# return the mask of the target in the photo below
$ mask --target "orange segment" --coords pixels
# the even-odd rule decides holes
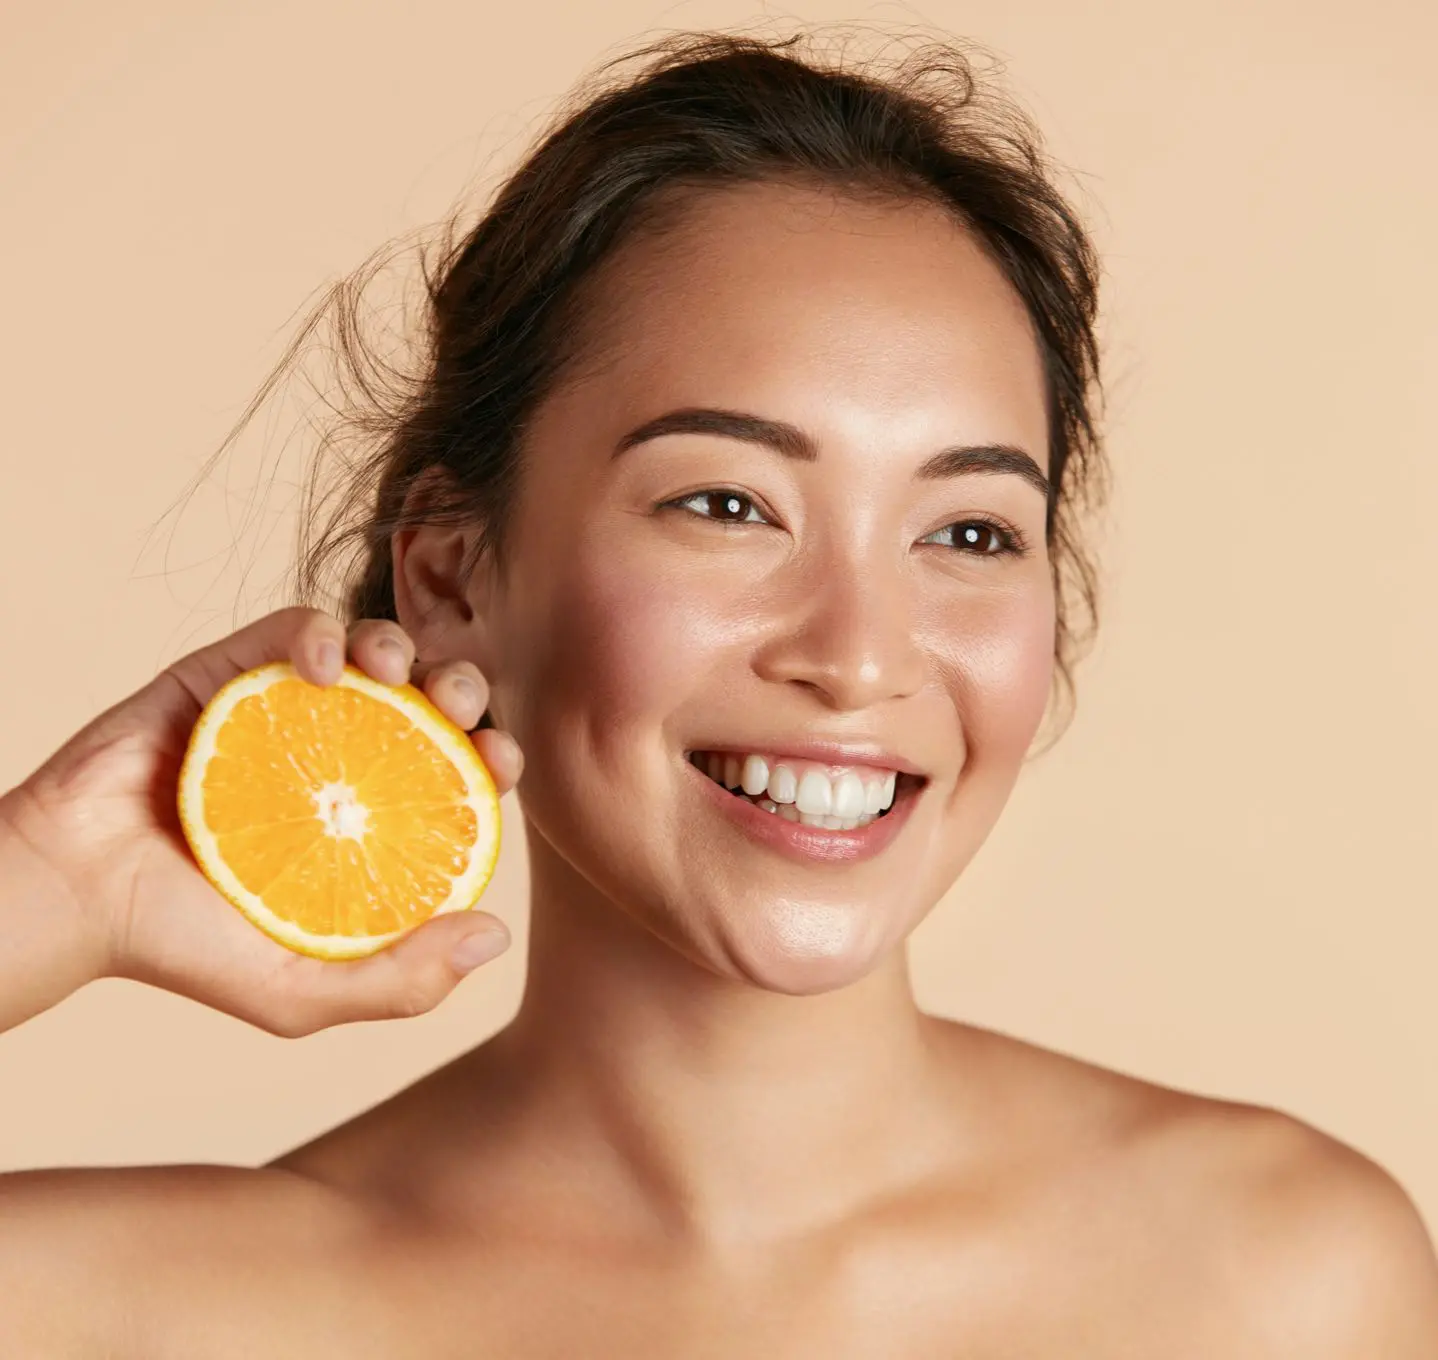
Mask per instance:
[[[348,665],[337,684],[317,687],[300,678],[289,664],[278,663],[242,674],[216,693],[197,720],[180,774],[179,807],[182,824],[198,866],[215,887],[261,929],[287,947],[323,958],[353,958],[379,950],[436,913],[472,908],[491,877],[499,850],[498,791],[468,737],[412,686],[388,687]]]

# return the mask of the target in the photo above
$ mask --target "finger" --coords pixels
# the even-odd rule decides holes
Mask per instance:
[[[273,1024],[279,1033],[304,1034],[341,1023],[415,1016],[429,1011],[441,1002],[467,973],[505,951],[511,942],[506,925],[494,916],[473,910],[448,913],[431,919],[393,945],[366,959],[329,963],[295,955],[281,971]]]
[[[350,658],[356,666],[384,684],[399,685],[408,681],[415,658],[415,643],[397,622],[382,619],[368,618],[359,620],[349,630],[348,641]]]
[[[344,623],[321,610],[297,606],[272,612],[221,639],[176,661],[167,669],[202,706],[222,687],[240,673],[274,661],[289,660],[302,675],[316,683],[332,683],[342,671],[346,635]]]
[[[465,731],[474,730],[489,704],[489,684],[475,664],[466,660],[450,660],[442,662],[421,664],[414,669],[412,680],[438,709]]]
[[[523,754],[515,738],[507,732],[497,729],[486,729],[473,733],[472,739],[483,762],[490,771],[495,782],[498,793],[502,796],[511,790],[518,782],[523,770]]]

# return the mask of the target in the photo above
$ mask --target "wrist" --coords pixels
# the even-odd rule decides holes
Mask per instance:
[[[48,848],[43,811],[23,785],[0,796],[0,920],[13,945],[22,945],[28,958],[67,992],[107,973],[109,947],[107,932],[91,916],[74,890],[60,864]],[[14,953],[0,946],[0,977],[6,972],[5,955]]]

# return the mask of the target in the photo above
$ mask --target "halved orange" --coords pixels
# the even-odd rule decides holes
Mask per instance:
[[[469,738],[415,687],[385,685],[348,664],[334,685],[312,685],[285,662],[246,671],[220,689],[203,709],[190,738],[179,776],[178,803],[182,826],[199,868],[216,889],[267,935],[297,952],[332,961],[376,953],[436,914],[472,908],[492,877],[501,838],[496,785]]]

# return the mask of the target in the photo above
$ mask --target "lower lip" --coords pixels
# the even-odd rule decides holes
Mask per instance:
[[[791,857],[808,862],[837,863],[855,863],[876,857],[893,841],[907,820],[921,790],[910,787],[904,788],[888,812],[862,827],[844,832],[811,827],[765,811],[747,798],[734,795],[686,759],[685,765],[707,790],[707,795],[724,814],[754,839]]]

